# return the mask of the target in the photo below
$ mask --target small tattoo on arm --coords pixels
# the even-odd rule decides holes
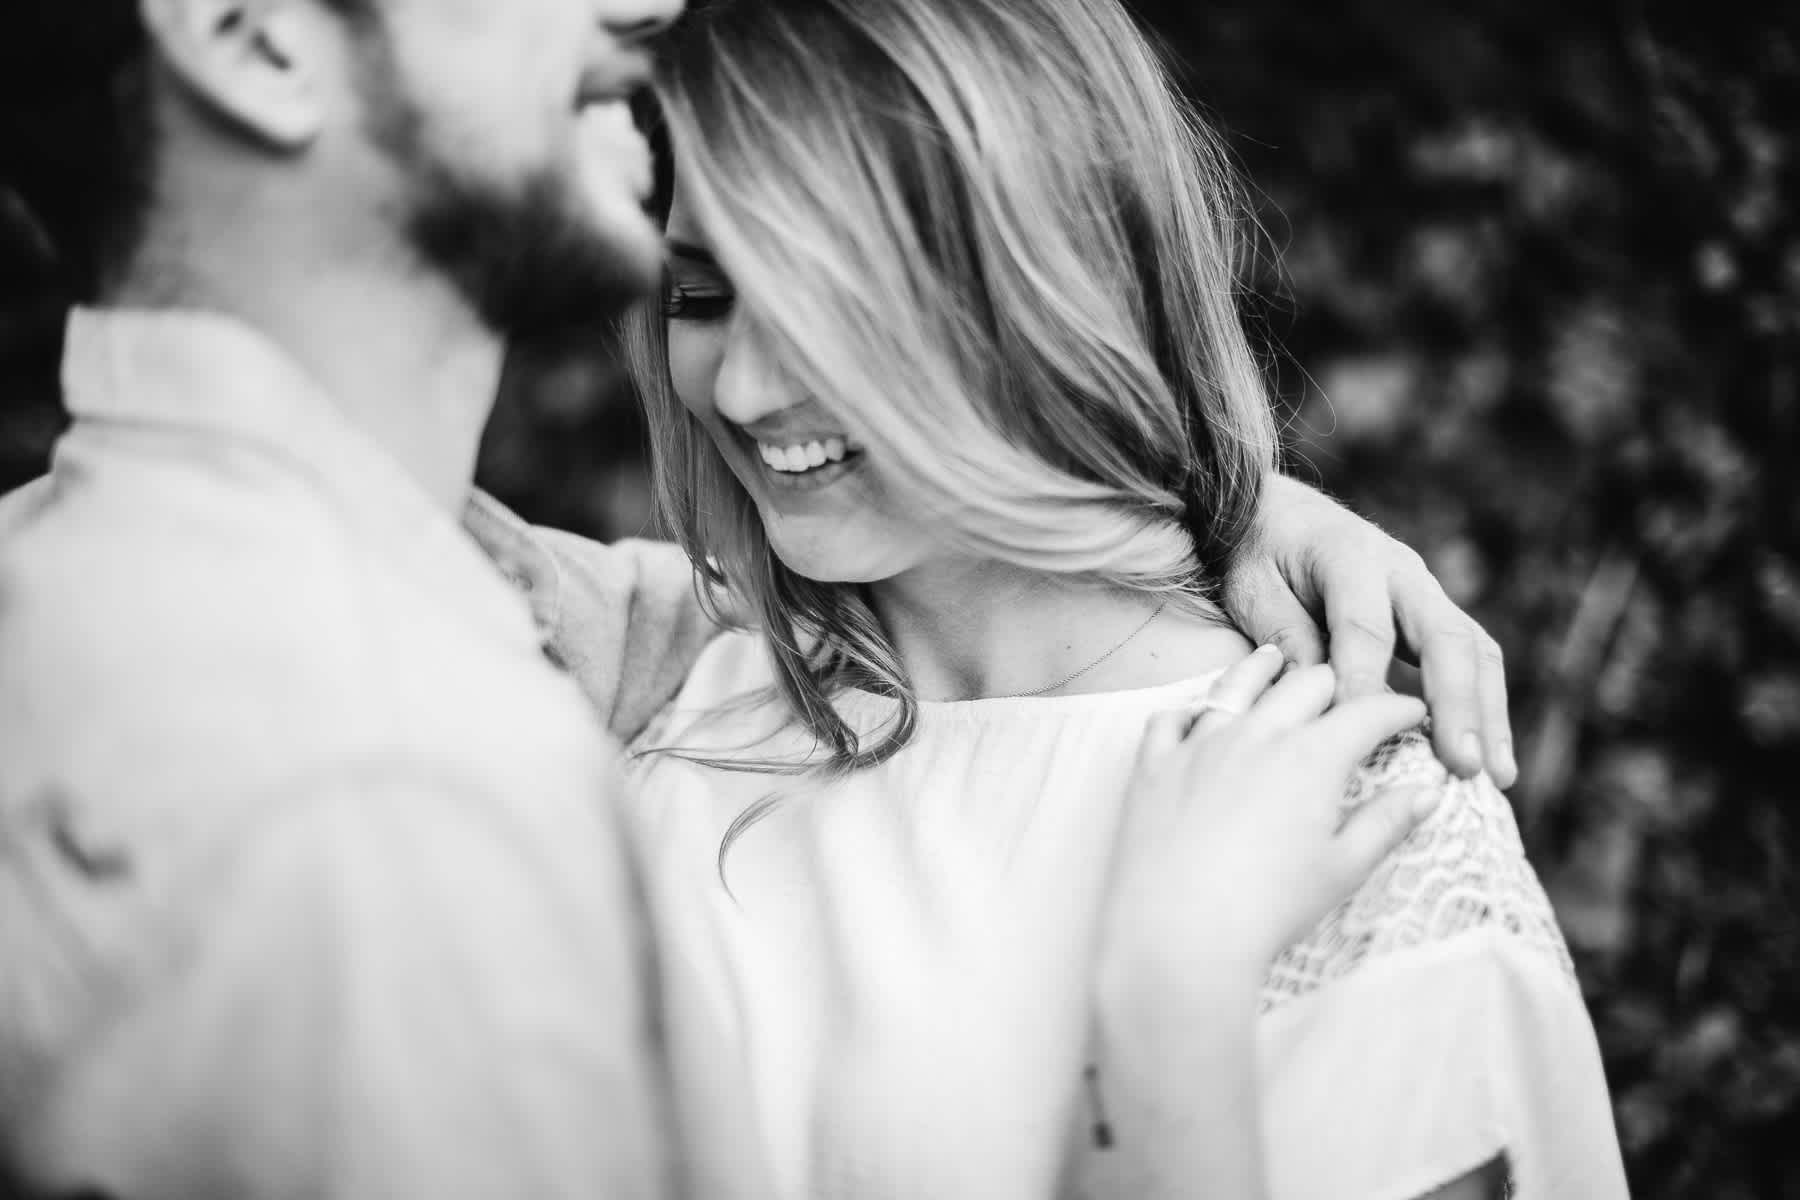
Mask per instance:
[[[1099,1070],[1097,1064],[1090,1063],[1084,1069],[1083,1076],[1093,1116],[1091,1135],[1094,1146],[1101,1150],[1110,1150],[1114,1144],[1113,1128],[1107,1116],[1099,1080]]]

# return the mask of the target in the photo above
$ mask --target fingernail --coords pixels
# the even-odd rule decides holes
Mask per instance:
[[[1285,657],[1285,653],[1279,645],[1272,642],[1259,645],[1254,653],[1261,654],[1273,654],[1278,656]]]
[[[1459,741],[1459,748],[1469,761],[1478,768],[1483,764],[1483,756],[1481,739],[1476,732],[1466,732]]]
[[[1514,755],[1513,745],[1510,740],[1502,740],[1499,744],[1497,750],[1497,772],[1510,778],[1516,776],[1518,768]]]
[[[1422,820],[1430,816],[1438,808],[1444,794],[1439,788],[1421,788],[1414,795],[1411,802],[1411,809],[1416,819]]]

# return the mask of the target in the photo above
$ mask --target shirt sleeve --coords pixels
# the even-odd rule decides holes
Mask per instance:
[[[554,643],[566,666],[605,719],[611,732],[623,743],[631,743],[677,692],[705,646],[721,631],[700,601],[692,563],[678,546],[660,541],[628,540],[606,545],[556,530],[536,528],[532,531],[558,562],[562,593]]]
[[[1497,1159],[1504,1163],[1514,1197],[1624,1197],[1627,1192],[1600,1051],[1569,955],[1548,898],[1526,858],[1508,801],[1484,775],[1465,781],[1451,777],[1419,734],[1407,734],[1381,747],[1352,780],[1347,806],[1394,788],[1432,787],[1444,794],[1437,809],[1346,904],[1277,960],[1264,987],[1260,1037],[1269,1145],[1312,1147],[1313,1155],[1271,1155],[1275,1195],[1347,1194],[1408,1200]]]
[[[43,1052],[22,1158],[46,1184],[158,1200],[228,1197],[631,1198],[662,1195],[659,1121],[626,886],[603,816],[570,824],[569,813],[522,812],[470,783],[401,763],[336,770],[275,799],[273,817],[218,841],[151,885],[98,896],[99,880],[71,866],[49,880],[40,855],[35,929],[111,931],[71,937],[35,964],[66,967],[85,952],[126,977],[88,1009],[86,1025]],[[155,864],[119,858],[110,870],[155,873]]]
[[[1623,1200],[1628,1195],[1600,1052],[1566,946],[1547,896],[1525,856],[1509,803],[1486,777],[1457,780],[1438,762],[1424,736],[1410,732],[1385,744],[1356,772],[1343,803],[1350,809],[1390,789],[1430,788],[1443,794],[1436,810],[1371,875],[1358,892],[1274,961],[1260,993],[1256,1037],[1258,1086],[1270,1196],[1282,1200],[1329,1196],[1376,1200],[1416,1200],[1455,1180],[1499,1162],[1516,1200]],[[1133,1195],[1144,1172],[1123,1129],[1113,1151],[1082,1154],[1078,1164],[1086,1196]],[[1201,920],[1231,919],[1228,914],[1199,914]]]
[[[1347,1195],[1379,1200],[1412,1200],[1492,1162],[1502,1163],[1511,1196],[1532,1200],[1575,1196],[1622,1200],[1627,1194],[1598,1046],[1579,995],[1553,968],[1495,929],[1468,931],[1438,944],[1407,949],[1266,1016],[1257,1033],[1272,1195],[1279,1197]]]

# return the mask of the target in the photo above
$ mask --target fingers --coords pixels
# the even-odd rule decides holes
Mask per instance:
[[[1327,665],[1321,664],[1290,671],[1271,687],[1245,716],[1244,720],[1247,727],[1264,732],[1289,729],[1319,717],[1332,703],[1336,679],[1333,669]]]
[[[1384,693],[1339,704],[1318,721],[1311,734],[1310,749],[1341,768],[1346,776],[1383,741],[1418,725],[1426,715],[1426,706],[1416,698]]]
[[[1191,714],[1180,710],[1158,713],[1150,719],[1140,746],[1118,834],[1121,843],[1144,836],[1140,831],[1169,816],[1171,797],[1182,789],[1166,787],[1164,769],[1168,764],[1168,755],[1181,747],[1183,738],[1191,721]]]
[[[1324,561],[1320,567],[1328,622],[1330,662],[1337,674],[1340,701],[1383,692],[1397,643],[1388,575],[1363,561],[1337,556]]]
[[[1325,661],[1325,645],[1322,633],[1301,599],[1294,593],[1273,560],[1262,558],[1244,562],[1233,570],[1225,588],[1225,605],[1234,622],[1257,643],[1276,646],[1288,661],[1304,667]]]
[[[1252,708],[1281,673],[1285,665],[1285,658],[1278,648],[1265,644],[1224,672],[1209,691],[1194,722],[1196,728],[1244,714]]]
[[[1471,623],[1442,627],[1425,638],[1420,650],[1423,690],[1433,720],[1432,738],[1437,755],[1458,777],[1469,778],[1480,772],[1484,764],[1484,747],[1480,732],[1481,726],[1479,686],[1480,670]]]
[[[1337,866],[1344,880],[1360,883],[1425,820],[1435,811],[1444,796],[1440,789],[1431,786],[1412,789],[1397,789],[1379,794],[1352,812],[1339,832],[1335,845],[1339,855]]]
[[[1180,744],[1192,720],[1191,712],[1176,710],[1160,713],[1152,717],[1147,726],[1146,733],[1139,750],[1138,763],[1140,767],[1155,760]]]
[[[1425,697],[1431,711],[1434,751],[1456,775],[1468,779],[1487,767],[1499,782],[1502,766],[1511,768],[1510,727],[1506,715],[1504,670],[1498,645],[1427,576],[1395,586],[1395,611],[1401,630],[1419,657]]]
[[[1490,638],[1483,637],[1477,644],[1478,682],[1483,739],[1485,748],[1484,762],[1491,777],[1499,788],[1510,788],[1517,780],[1518,769],[1513,751],[1503,654],[1499,645]]]

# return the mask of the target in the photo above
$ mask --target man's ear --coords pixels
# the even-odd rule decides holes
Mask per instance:
[[[141,0],[144,25],[162,60],[189,92],[218,115],[276,147],[295,151],[315,140],[325,123],[328,105],[320,69],[323,50],[320,14],[302,0]]]

